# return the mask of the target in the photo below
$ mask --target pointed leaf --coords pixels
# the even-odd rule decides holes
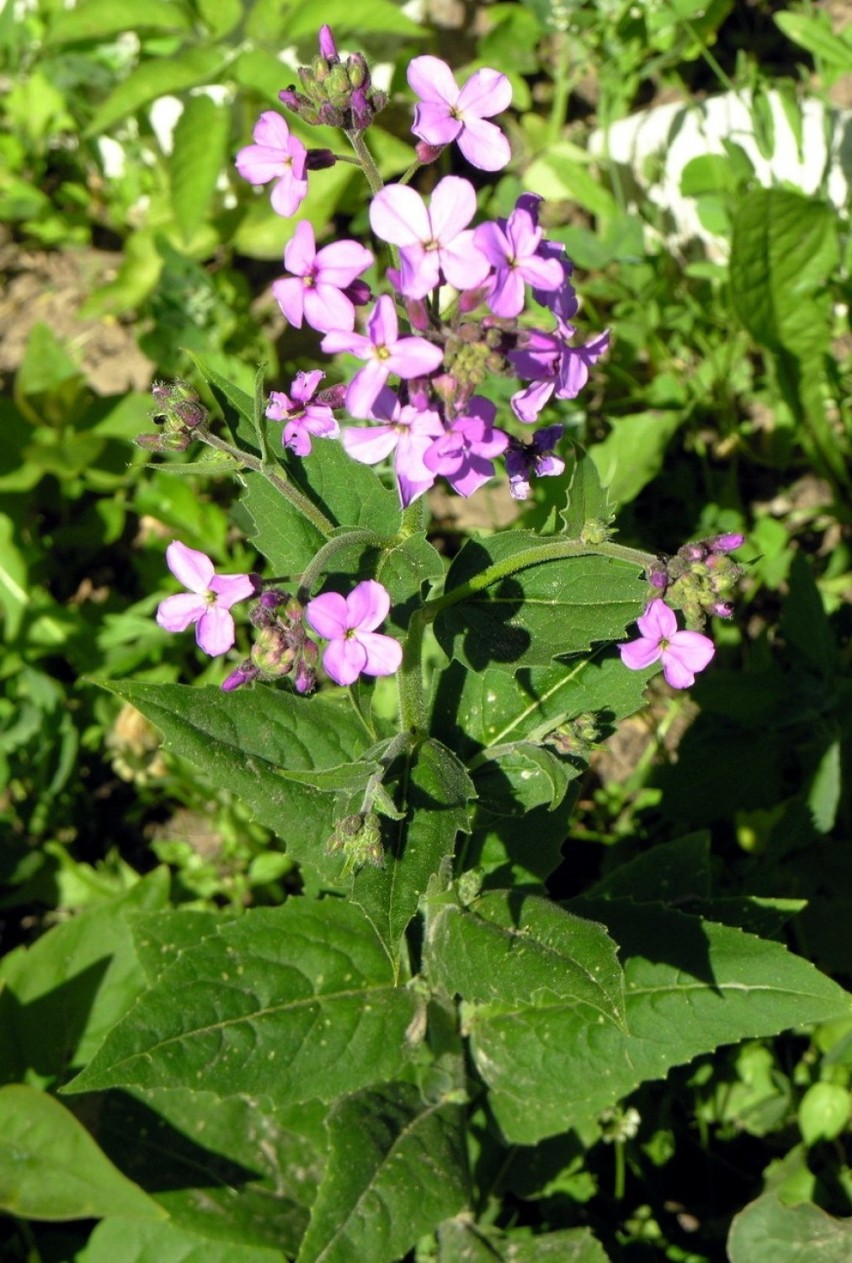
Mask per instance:
[[[379,1263],[394,1263],[442,1220],[456,1213],[468,1202],[468,1187],[465,1148],[458,1105],[424,1102],[418,1089],[410,1084],[395,1083],[358,1093],[339,1102],[328,1119],[330,1151],[326,1172],[298,1258],[298,1263],[349,1263],[356,1259]]]
[[[113,1166],[78,1120],[56,1099],[21,1083],[0,1088],[0,1209],[18,1217],[57,1221],[119,1215],[144,1219],[165,1218],[165,1213],[138,1187]]]
[[[307,567],[326,540],[318,529],[265,478],[255,473],[247,473],[242,476],[246,489],[240,501],[248,512],[254,524],[254,530],[248,532],[259,552],[266,558],[272,574],[286,576],[299,576]]]
[[[566,506],[561,513],[565,534],[578,539],[589,522],[608,524],[614,516],[614,508],[610,501],[607,483],[603,483],[598,462],[589,454],[578,448],[576,462],[573,469],[567,495]]]
[[[372,930],[355,908],[333,900],[313,903],[291,899],[282,909],[254,909],[180,956],[110,1034],[86,1070],[74,1080],[68,1091],[81,1092],[118,1086],[155,1087],[199,1086],[219,1094],[266,1094],[278,1106],[316,1098],[327,1100],[395,1075],[406,1059],[406,1032],[419,1004],[412,992],[394,986],[389,963]]]
[[[164,95],[177,93],[197,85],[220,82],[228,56],[219,48],[185,48],[171,57],[160,57],[142,62],[128,77],[122,80],[107,99],[100,105],[84,134],[90,138],[105,132],[128,115]]]
[[[191,242],[199,229],[206,221],[210,204],[220,172],[225,164],[229,133],[229,110],[204,94],[189,98],[174,130],[174,148],[170,159],[171,201],[175,219],[185,242]]]

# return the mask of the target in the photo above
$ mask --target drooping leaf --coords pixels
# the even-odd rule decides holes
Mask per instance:
[[[566,496],[566,506],[561,513],[565,534],[578,539],[589,522],[608,524],[614,516],[614,505],[619,502],[610,498],[608,479],[604,477],[600,466],[591,454],[578,448]]]
[[[264,1095],[278,1107],[316,1098],[328,1100],[396,1075],[406,1059],[406,1033],[419,1003],[411,991],[394,986],[389,963],[376,936],[359,911],[339,901],[292,900],[279,909],[254,909],[182,954],[110,1033],[86,1070],[66,1089],[74,1093],[123,1086],[147,1088],[195,1085],[224,1096],[240,1093]]]
[[[507,1139],[528,1144],[591,1119],[647,1080],[663,1077],[670,1068],[738,1039],[773,1035],[800,1024],[848,1016],[852,1008],[849,996],[835,983],[777,943],[667,909],[618,900],[607,903],[576,902],[575,910],[603,922],[618,945],[624,962],[626,1031],[602,1020],[591,1020],[583,1008],[496,1003],[471,1004],[466,1015],[474,1059],[491,1092],[490,1105]],[[453,987],[452,962],[444,956],[448,984]]]
[[[141,1219],[165,1218],[165,1212],[111,1163],[79,1121],[57,1099],[24,1084],[13,1084],[0,1088],[0,1209],[18,1217],[58,1221],[120,1215]]]

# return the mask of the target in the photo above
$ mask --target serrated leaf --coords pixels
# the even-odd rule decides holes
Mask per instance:
[[[546,1012],[585,1013],[585,1023],[624,1024],[624,1002],[621,971],[616,954],[616,946],[602,925],[569,913],[547,899],[517,891],[489,891],[464,909],[443,895],[428,909],[425,951],[429,974],[435,984],[452,994],[459,994],[467,1004],[521,1005]]]
[[[0,1209],[17,1217],[56,1221],[95,1218],[113,1214],[142,1219],[165,1218],[165,1212],[111,1163],[77,1119],[56,1099],[21,1083],[0,1087]]]
[[[420,604],[420,595],[424,585],[438,580],[444,575],[444,563],[442,557],[427,540],[424,534],[417,534],[408,537],[395,546],[382,551],[374,576],[389,590],[391,598],[391,622],[404,630],[408,625],[411,614]]]
[[[778,944],[660,907],[633,906],[622,900],[608,903],[578,902],[571,906],[603,921],[617,943],[624,963],[626,1032],[603,1020],[590,1021],[581,1009],[493,1005],[470,1006],[467,1018],[475,1064],[491,1090],[490,1104],[507,1140],[528,1144],[590,1120],[646,1081],[663,1077],[670,1068],[727,1043],[776,1034],[793,1026],[850,1016],[851,998],[835,983]]]
[[[547,666],[555,656],[586,651],[596,642],[622,638],[626,626],[643,612],[645,591],[636,565],[597,556],[582,555],[525,566],[439,612],[435,622],[435,634],[445,653],[479,672],[491,665],[513,672],[522,667]],[[450,566],[445,589],[448,595],[498,563],[510,563],[514,557],[525,557],[543,542],[541,538],[524,532],[516,531],[487,538],[473,537]]]
[[[326,1100],[396,1076],[406,1059],[406,1033],[419,1004],[413,992],[394,986],[388,960],[374,932],[357,909],[332,899],[317,903],[293,899],[280,909],[253,909],[179,957],[108,1036],[90,1064],[66,1090],[76,1093],[121,1086],[148,1088],[198,1086],[222,1096],[243,1093],[266,1096],[278,1107],[316,1098]]]
[[[118,1258],[124,1263],[192,1263],[283,1263],[284,1257],[281,1251],[241,1243],[215,1242],[169,1222],[160,1224],[134,1224],[122,1219],[109,1219],[98,1225],[86,1245],[75,1257],[75,1263],[114,1263]]]
[[[98,136],[141,107],[164,95],[177,93],[199,85],[220,82],[228,57],[220,48],[185,48],[171,57],[144,61],[122,81],[99,107],[85,131],[87,137]]]
[[[588,894],[591,899],[629,898],[637,902],[668,904],[689,899],[709,898],[711,878],[710,849],[710,834],[703,830],[666,843],[655,845],[649,850],[620,865],[592,887]]]
[[[474,794],[473,786],[463,766],[452,752],[436,741],[429,739],[422,744],[401,772],[397,801],[406,814],[401,822],[386,821],[383,833],[386,841],[385,862],[382,868],[364,867],[353,878],[352,899],[365,913],[394,961],[398,959],[401,936],[415,913],[430,877],[437,872],[444,857],[451,855],[459,832],[466,832],[470,825],[469,803]]]
[[[730,1263],[847,1263],[852,1253],[852,1224],[847,1220],[836,1219],[811,1203],[789,1206],[784,1204],[773,1194],[766,1194],[750,1204],[734,1218],[727,1244]]]
[[[56,1077],[84,1064],[144,988],[145,977],[137,961],[127,914],[162,909],[168,901],[169,872],[161,867],[119,896],[103,901],[45,932],[30,948],[20,948],[4,957],[0,965],[0,975],[7,985],[0,999],[0,1081],[21,1079],[29,1070],[44,1079]]]
[[[466,1156],[459,1106],[425,1102],[417,1088],[406,1083],[392,1083],[345,1098],[331,1111],[328,1124],[330,1149],[326,1174],[311,1212],[311,1221],[298,1256],[298,1263],[349,1263],[356,1259],[379,1263],[394,1263],[442,1220],[460,1211],[469,1197]]]
[[[335,886],[339,877],[339,862],[323,850],[333,828],[333,796],[317,787],[326,772],[354,762],[367,744],[363,723],[351,712],[322,695],[306,699],[266,685],[227,694],[214,688],[107,682],[102,685],[136,706],[164,733],[166,747],[204,768],[215,767],[217,785],[235,792],[252,808],[256,819],[279,835],[296,858],[315,868]]]
[[[225,164],[229,134],[229,111],[204,94],[189,98],[175,128],[173,150],[169,162],[172,210],[185,242],[191,242],[199,227],[206,221],[210,202],[221,170]]]

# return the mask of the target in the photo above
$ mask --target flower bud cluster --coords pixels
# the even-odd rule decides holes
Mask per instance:
[[[733,611],[732,599],[744,569],[728,555],[742,545],[745,537],[736,533],[727,533],[683,545],[675,556],[659,560],[648,576],[651,584],[672,608],[682,610],[687,628],[701,630],[708,616],[730,617]]]
[[[560,754],[586,760],[598,745],[600,734],[596,716],[592,714],[582,714],[550,731],[544,739],[543,744],[550,746]]]
[[[289,593],[270,588],[262,593],[250,616],[250,621],[258,631],[249,658],[226,679],[222,686],[224,691],[231,691],[258,678],[269,681],[284,677],[290,677],[296,690],[301,694],[311,693],[316,685],[317,644],[308,636],[303,620],[303,606]]]
[[[368,864],[373,867],[380,868],[384,866],[384,852],[381,842],[381,828],[379,816],[374,810],[365,812],[350,814],[337,821],[327,844],[327,851],[332,854],[342,852],[344,858],[343,875],[353,872]]]
[[[152,421],[162,428],[160,433],[137,435],[136,444],[146,450],[157,451],[185,451],[194,437],[194,431],[206,424],[208,416],[207,410],[201,403],[195,391],[185,382],[179,380],[172,382],[154,382],[152,390],[155,406],[151,414]]]
[[[387,103],[387,96],[373,87],[367,62],[360,52],[352,53],[344,62],[339,55],[329,26],[322,26],[319,36],[320,51],[310,67],[302,67],[298,70],[300,90],[293,85],[279,92],[279,99],[308,125],[326,125],[357,134],[364,132]]]

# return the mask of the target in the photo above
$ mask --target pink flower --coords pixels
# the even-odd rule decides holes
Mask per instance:
[[[373,676],[391,675],[398,669],[402,660],[402,646],[392,637],[374,631],[389,614],[391,597],[381,584],[373,580],[367,580],[358,584],[347,598],[336,592],[325,593],[311,600],[305,608],[305,618],[314,631],[330,642],[323,653],[323,665],[330,677],[340,685],[351,685],[362,673]]]
[[[272,291],[289,323],[300,328],[303,320],[315,330],[327,332],[333,329],[352,330],[355,324],[355,301],[366,302],[370,294],[369,288],[356,280],[374,262],[371,252],[355,241],[345,240],[332,243],[317,251],[313,228],[307,220],[297,225],[293,237],[284,250],[284,264],[292,276],[275,280]]]
[[[392,372],[405,380],[432,373],[443,362],[443,349],[419,337],[398,337],[398,320],[393,301],[388,295],[382,295],[378,300],[367,321],[367,336],[340,330],[329,331],[321,343],[322,351],[329,353],[346,351],[368,362],[354,377],[347,388],[346,406],[352,417],[370,417],[372,407]]]
[[[510,442],[506,434],[493,428],[493,421],[496,414],[496,405],[485,398],[474,396],[466,406],[466,413],[456,418],[445,434],[434,442],[425,454],[423,460],[427,468],[437,474],[444,476],[457,493],[467,498],[494,474],[493,458],[503,453]]]
[[[698,632],[678,629],[676,615],[661,599],[654,599],[636,623],[641,634],[639,639],[620,646],[619,650],[623,663],[631,669],[640,670],[662,660],[663,673],[667,682],[674,688],[688,688],[694,683],[695,674],[705,668],[714,656],[715,647],[711,639]]]
[[[212,561],[204,554],[190,548],[177,540],[167,547],[166,558],[171,573],[190,591],[168,597],[160,603],[156,616],[157,623],[169,632],[181,632],[195,622],[197,643],[206,654],[216,656],[227,652],[235,643],[235,625],[229,609],[237,602],[257,594],[258,581],[248,574],[216,575]]]
[[[492,69],[477,70],[460,89],[448,65],[436,57],[427,55],[414,58],[408,66],[407,81],[421,102],[415,107],[413,133],[430,146],[444,146],[456,140],[465,158],[474,166],[482,170],[497,171],[506,166],[512,156],[509,143],[498,127],[484,120],[506,109],[511,102],[511,85],[506,76]]]
[[[504,224],[489,222],[478,226],[474,231],[474,241],[494,268],[496,273],[488,303],[494,315],[510,318],[519,315],[523,309],[525,298],[524,283],[528,282],[538,290],[558,290],[563,286],[565,274],[561,260],[555,257],[543,257],[539,252],[543,235],[529,210],[523,204],[516,207]]]
[[[376,195],[370,207],[370,222],[375,234],[383,240],[401,247],[400,290],[407,297],[420,298],[439,285],[441,272],[449,284],[459,290],[471,289],[482,283],[490,271],[488,261],[474,245],[473,230],[464,231],[476,212],[476,195],[472,184],[458,177],[448,176],[441,180],[433,191],[428,209],[419,194],[407,185],[396,184],[387,186]]]
[[[437,438],[444,434],[444,427],[439,414],[432,410],[401,404],[397,395],[387,387],[380,392],[372,410],[372,417],[383,424],[347,429],[342,433],[342,442],[350,456],[361,463],[377,464],[394,452],[394,463],[401,503],[405,508],[434,484],[436,475],[425,466],[423,459],[425,453]]]
[[[286,218],[295,214],[308,192],[308,185],[305,177],[307,150],[300,140],[290,134],[287,122],[275,111],[266,111],[260,116],[253,133],[255,143],[240,150],[234,162],[240,175],[255,185],[276,181],[271,194],[271,204],[276,213]]]
[[[321,371],[315,370],[308,373],[299,372],[291,385],[291,397],[282,392],[270,392],[270,400],[265,415],[273,420],[286,422],[282,435],[282,445],[301,457],[309,455],[312,449],[311,437],[334,438],[339,436],[339,427],[330,406],[320,403],[311,403],[317,388],[324,375]]]

